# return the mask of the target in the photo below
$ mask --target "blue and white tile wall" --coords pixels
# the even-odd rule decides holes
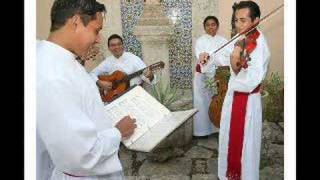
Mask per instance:
[[[174,34],[171,41],[169,45],[169,51],[170,73],[171,85],[180,88],[184,89],[188,89],[192,87],[192,20],[192,0],[162,0],[161,2],[164,8],[164,12],[168,17],[174,9],[179,13],[177,17],[177,21],[174,26]],[[143,11],[143,0],[121,0],[121,12],[122,28],[124,40],[124,44],[125,50],[130,52],[142,58],[141,44],[136,38],[133,33],[134,27],[136,26]]]

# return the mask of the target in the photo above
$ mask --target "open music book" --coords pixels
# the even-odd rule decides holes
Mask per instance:
[[[110,118],[114,126],[123,116],[129,115],[136,120],[137,127],[133,135],[128,139],[122,140],[122,142],[128,149],[145,152],[150,152],[164,139],[177,128],[181,125],[188,119],[198,111],[194,109],[184,111],[172,112],[165,107],[147,92],[140,86],[137,86],[105,106],[106,113]]]

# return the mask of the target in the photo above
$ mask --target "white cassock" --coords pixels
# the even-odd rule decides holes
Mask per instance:
[[[74,54],[58,45],[48,41],[37,41],[37,102],[36,106],[37,114],[37,180],[42,180],[46,179],[51,175],[51,180],[77,180],[118,179],[122,179],[122,167],[118,157],[118,150],[121,139],[121,135],[118,129],[112,126],[105,111],[97,88],[95,83],[86,71],[83,66],[76,61]],[[75,176],[87,176],[85,177],[73,177]],[[65,173],[70,174],[74,176],[66,175]],[[54,167],[51,173],[51,167]],[[53,164],[50,164],[51,160]]]
[[[219,131],[219,129],[215,127],[212,123],[209,118],[208,111],[211,100],[212,95],[205,86],[205,82],[206,78],[215,76],[216,65],[212,65],[207,72],[203,73],[195,72],[193,84],[194,103],[194,107],[199,110],[195,115],[193,126],[193,136],[205,136]],[[215,50],[228,41],[226,39],[219,35],[212,36],[208,34],[205,34],[198,38],[195,45],[196,65],[199,63],[199,57],[200,53],[205,52],[211,54]],[[213,59],[213,55],[210,59],[211,60]]]
[[[95,68],[90,73],[95,82],[98,80],[98,76],[103,74],[107,74],[109,75],[118,70],[124,72],[128,75],[129,75],[144,68],[146,68],[146,64],[137,56],[129,52],[125,52],[118,58],[117,59],[114,55],[108,57]],[[149,84],[148,79],[142,75],[131,79],[130,82],[130,86],[137,85],[141,84],[143,78]],[[152,83],[156,82],[156,77],[154,76]]]
[[[237,152],[242,152],[239,159],[241,169],[240,171],[241,175],[240,176],[242,180],[259,180],[260,149],[261,143],[262,117],[261,94],[256,88],[259,84],[261,84],[266,75],[270,57],[269,49],[264,35],[259,30],[260,34],[257,40],[257,46],[250,55],[251,61],[247,64],[249,65],[247,69],[242,69],[236,76],[230,67],[231,75],[228,85],[228,89],[224,101],[222,111],[219,138],[219,146],[218,169],[218,175],[221,180],[226,180],[228,165],[228,156],[232,156],[227,152],[230,151],[229,146],[231,122],[231,118],[234,94],[235,96],[238,92],[253,93],[248,95],[247,96],[247,102],[245,108],[245,113],[243,117],[244,121],[242,130],[243,134],[243,140],[241,143],[242,149]],[[232,52],[235,41],[225,49],[229,49],[229,55]]]

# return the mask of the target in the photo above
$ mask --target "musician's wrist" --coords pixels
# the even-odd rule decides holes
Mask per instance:
[[[239,57],[233,55],[231,58],[231,64],[230,62],[231,66],[231,67],[234,73],[236,74],[240,71],[241,67],[239,67],[240,59]]]
[[[240,52],[244,49],[242,47],[237,45],[236,47],[235,45],[234,51],[236,54],[240,54]]]
[[[100,88],[102,88],[101,80],[97,80],[96,83],[96,85]]]
[[[232,66],[232,69],[235,75],[236,75],[240,72],[240,68],[236,66],[234,66],[236,67]]]
[[[154,79],[154,75],[152,74],[147,78],[151,81],[150,82]]]

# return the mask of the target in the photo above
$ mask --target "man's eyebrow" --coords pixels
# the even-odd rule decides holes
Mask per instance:
[[[240,17],[242,18],[235,18],[235,20],[246,20],[248,18],[244,17]]]

